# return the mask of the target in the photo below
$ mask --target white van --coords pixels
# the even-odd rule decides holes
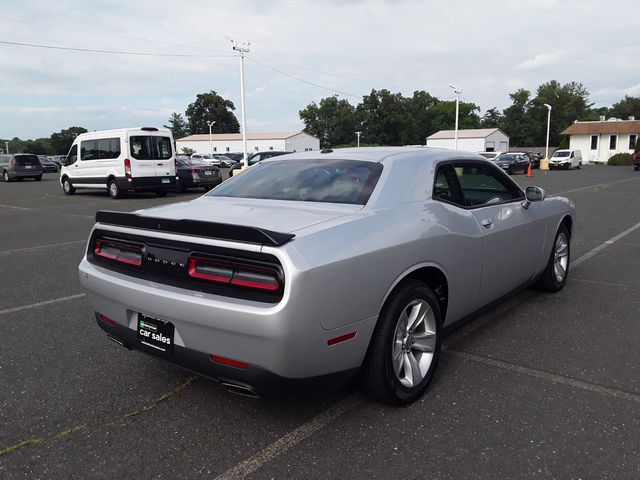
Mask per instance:
[[[80,134],[74,141],[61,170],[60,182],[65,194],[70,195],[74,194],[76,189],[106,189],[113,199],[120,198],[130,191],[154,191],[159,196],[163,196],[175,187],[176,175],[174,143],[171,131],[152,127],[140,127],[93,132]]]
[[[575,168],[579,169],[582,165],[582,159],[581,150],[567,150],[556,150],[552,156],[549,161],[549,169],[559,168],[568,169]]]

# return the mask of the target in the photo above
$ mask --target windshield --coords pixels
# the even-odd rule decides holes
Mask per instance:
[[[568,157],[570,156],[570,152],[568,151],[558,151],[553,154],[552,159],[553,157],[557,158]]]
[[[262,163],[240,175],[232,177],[210,193],[209,196],[266,199],[355,204],[366,204],[379,178],[383,168],[381,164],[372,162],[348,160],[283,160]]]
[[[495,158],[496,161],[510,161],[515,159],[516,157],[516,155],[512,154],[503,154]]]

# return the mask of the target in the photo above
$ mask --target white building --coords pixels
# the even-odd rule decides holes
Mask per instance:
[[[303,132],[287,132],[283,133],[247,133],[247,153],[270,150],[295,152],[300,151],[319,150],[320,146],[318,139]],[[243,145],[241,132],[232,134],[212,134],[210,143],[210,134],[197,134],[182,138],[176,140],[177,151],[181,153],[183,148],[189,148],[198,153],[208,154],[212,153],[222,154],[230,152],[243,152]]]
[[[606,163],[611,156],[617,153],[633,153],[637,141],[640,136],[640,122],[633,117],[626,120],[620,120],[615,118],[605,119],[601,116],[599,121],[587,121],[583,122],[577,121],[562,132],[563,135],[568,135],[570,149],[581,150],[583,159],[591,163]]]
[[[507,152],[509,148],[509,136],[497,128],[492,128],[488,129],[458,129],[458,150],[462,150],[474,152],[489,151],[494,151]],[[455,130],[441,130],[428,137],[425,144],[429,147],[433,147],[455,149]]]

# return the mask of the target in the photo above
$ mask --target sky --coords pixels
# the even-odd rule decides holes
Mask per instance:
[[[251,43],[245,64],[246,120],[248,132],[298,131],[304,127],[297,113],[310,103],[335,94],[355,105],[373,89],[385,88],[409,96],[416,90],[424,90],[444,100],[455,99],[450,83],[462,89],[461,100],[477,104],[483,112],[494,106],[502,110],[511,104],[509,94],[522,87],[534,93],[539,84],[552,80],[582,82],[595,106],[609,106],[627,96],[640,96],[640,42],[637,36],[637,0],[422,0],[312,0],[214,0],[150,1],[0,0],[0,138],[36,139],[75,125],[92,130],[139,126],[163,126],[172,112],[184,113],[197,94],[213,90],[234,103],[240,121],[240,61],[227,37]],[[14,45],[1,42],[116,52],[104,53]]]

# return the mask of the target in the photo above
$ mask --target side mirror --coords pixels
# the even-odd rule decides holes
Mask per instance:
[[[523,208],[527,209],[531,203],[543,201],[546,197],[546,192],[542,188],[534,186],[530,186],[525,189],[525,196],[526,200],[522,204]]]

